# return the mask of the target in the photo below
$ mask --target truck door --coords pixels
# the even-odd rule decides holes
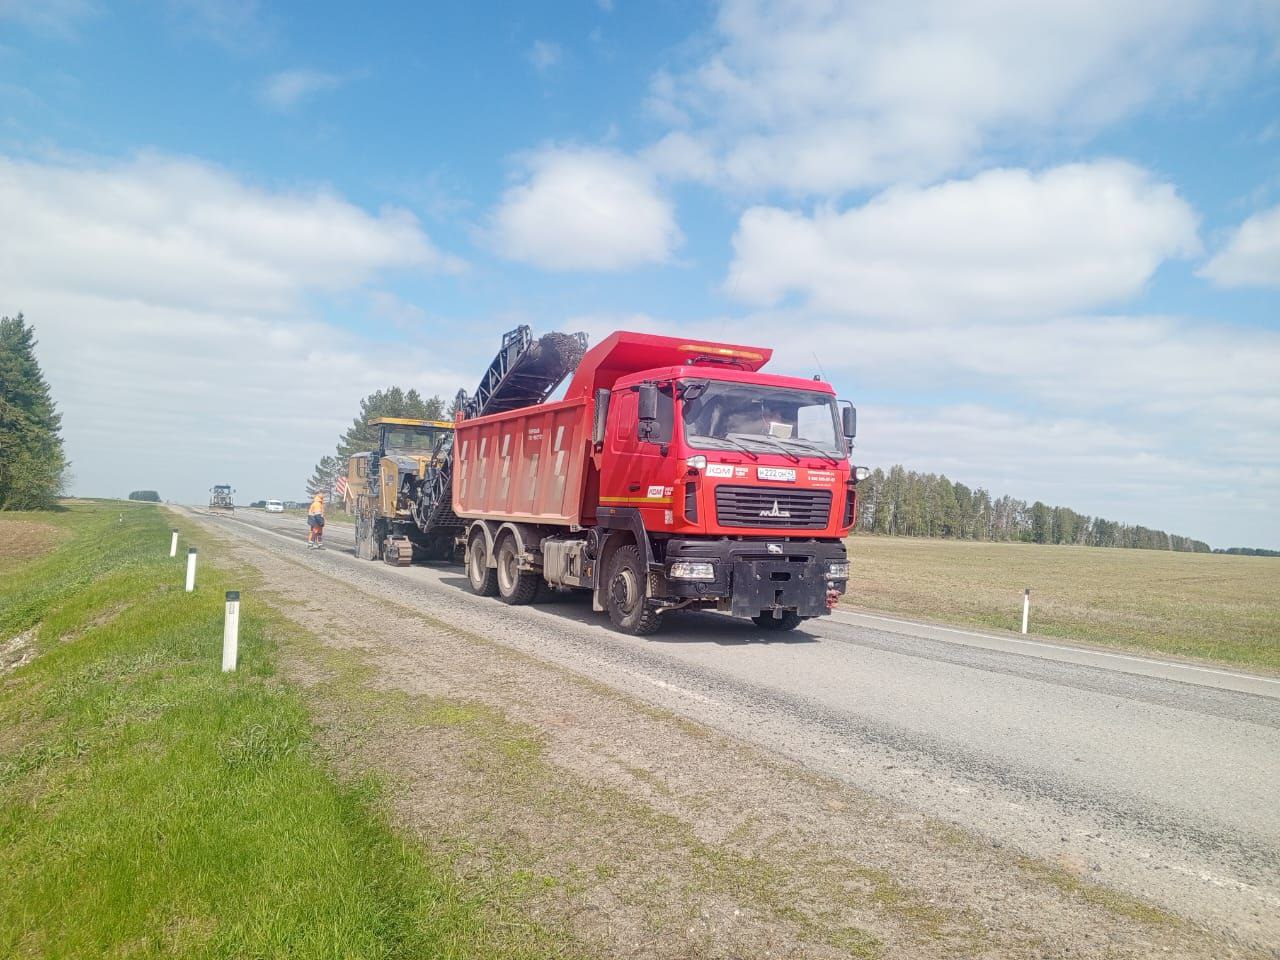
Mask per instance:
[[[605,506],[638,508],[641,512],[647,530],[669,529],[672,506],[672,475],[662,451],[671,438],[673,412],[670,391],[660,394],[658,422],[649,440],[641,439],[636,391],[625,388],[614,393],[609,407],[607,433],[600,475],[600,503]]]

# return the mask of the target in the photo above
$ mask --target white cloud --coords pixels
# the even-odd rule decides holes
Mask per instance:
[[[544,72],[560,62],[562,54],[561,48],[557,44],[547,41],[537,40],[532,45],[527,55],[529,61],[538,72]]]
[[[662,71],[654,77],[649,106],[665,123],[692,123],[716,137],[730,181],[749,191],[780,188],[799,194],[831,194],[891,182],[931,180],[965,165],[990,146],[1088,134],[1154,100],[1183,98],[1235,83],[1268,55],[1280,19],[1268,4],[1223,5],[1209,0],[1117,5],[1106,0],[938,2],[931,0],[852,0],[823,3],[722,0],[709,52],[688,71]]]
[[[822,208],[811,217],[772,207],[756,207],[744,212],[733,242],[735,252],[725,289],[737,298],[753,304],[773,305],[793,293],[817,309],[843,314],[898,318],[1027,317],[1083,309],[1138,294],[1163,260],[1197,252],[1196,216],[1171,186],[1157,182],[1140,169],[1122,162],[1062,166],[1040,174],[1008,169],[989,170],[972,179],[925,188],[896,188],[844,213]]]
[[[649,171],[642,164],[613,151],[585,148],[547,148],[529,157],[526,179],[506,192],[490,220],[490,237],[497,252],[509,259],[530,263],[548,270],[616,271],[650,263],[666,262],[682,239],[671,204],[658,190]]]
[[[74,37],[81,25],[98,13],[97,5],[87,0],[42,0],[35,2],[28,0],[0,0],[0,21],[10,21],[15,22],[39,34],[67,39]]]
[[[260,91],[261,98],[270,107],[279,111],[291,110],[304,100],[320,93],[336,89],[344,83],[344,78],[337,75],[309,69],[296,69],[279,72],[265,79]]]
[[[1175,430],[1154,431],[1150,422],[1135,424],[1101,421],[1060,411],[1031,413],[971,403],[909,406],[894,403],[859,406],[860,437],[855,461],[879,467],[899,462],[918,470],[944,473],[954,480],[1002,494],[1069,507],[1104,518],[1149,526],[1206,540],[1217,546],[1280,543],[1280,519],[1273,510],[1274,492],[1280,484],[1280,470],[1274,460],[1266,468],[1194,455]]]
[[[379,321],[387,322],[400,329],[420,329],[425,326],[428,319],[426,311],[416,305],[405,300],[388,291],[376,290],[370,293],[370,314]]]
[[[197,499],[213,482],[233,481],[247,497],[298,496],[311,465],[328,450],[363,395],[393,382],[448,396],[473,376],[459,377],[430,347],[371,342],[313,318],[306,305],[327,295],[361,290],[391,269],[439,269],[453,262],[439,253],[409,216],[390,210],[376,217],[327,192],[289,194],[256,189],[206,165],[154,156],[126,164],[46,165],[0,159],[0,202],[8,225],[0,236],[0,314],[26,313],[41,343],[37,352],[64,417],[64,431],[79,493],[120,496],[135,488],[155,488],[173,499]],[[375,290],[371,295],[374,311],[408,307]]]
[[[1232,233],[1225,246],[1201,269],[1200,274],[1223,287],[1257,286],[1280,288],[1280,204],[1251,216]]]
[[[249,186],[217,168],[187,160],[150,155],[119,165],[47,165],[0,158],[0,207],[6,211],[7,228],[0,237],[4,272],[40,288],[92,292],[165,304],[272,312],[293,308],[307,290],[333,290],[357,286],[382,269],[454,270],[459,261],[438,251],[410,213],[392,209],[373,216],[328,191],[274,193]]]
[[[719,164],[710,146],[703,140],[682,131],[673,131],[640,153],[639,160],[657,174],[669,179],[713,183],[719,172]]]
[[[264,51],[277,34],[277,27],[262,13],[258,0],[161,0],[160,6],[164,7],[171,29],[180,36],[206,39],[237,52]]]

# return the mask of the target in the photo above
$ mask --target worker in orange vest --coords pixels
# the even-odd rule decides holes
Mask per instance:
[[[308,548],[323,549],[323,535],[325,522],[324,509],[324,493],[316,493],[308,510],[308,523],[309,527]]]

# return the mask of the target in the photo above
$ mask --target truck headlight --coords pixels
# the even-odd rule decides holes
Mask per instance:
[[[706,456],[702,455],[694,455],[686,459],[686,466],[695,470],[705,470],[708,463]]]
[[[864,466],[860,466],[854,468],[854,477],[856,481],[862,481],[866,479],[870,476],[870,469]]]
[[[715,567],[711,562],[697,561],[677,561],[672,563],[669,574],[669,578],[680,580],[711,581],[715,579]]]
[[[827,577],[831,579],[848,579],[849,575],[849,565],[848,561],[833,561],[828,563],[827,568]]]

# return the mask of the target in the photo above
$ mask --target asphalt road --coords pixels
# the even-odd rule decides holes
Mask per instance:
[[[324,553],[304,550],[305,524],[300,518],[246,510],[210,522],[276,550],[296,552],[299,561],[436,617],[551,661],[922,812],[957,824],[996,844],[1009,845],[1253,943],[1280,946],[1280,681],[1236,672],[841,611],[780,638],[764,636],[749,623],[710,613],[676,613],[661,634],[643,639],[616,634],[579,594],[515,608],[469,594],[461,568],[445,565],[397,569],[351,557],[351,527],[331,524]]]

